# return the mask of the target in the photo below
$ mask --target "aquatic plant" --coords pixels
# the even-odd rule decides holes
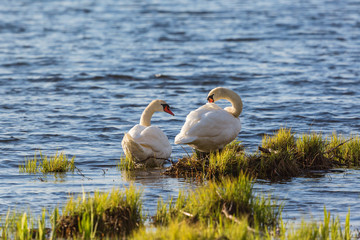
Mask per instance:
[[[122,156],[121,155],[120,160],[117,165],[117,169],[123,171],[130,171],[135,170],[136,166],[135,167],[135,162],[132,158],[131,155],[128,155],[124,157]]]
[[[116,236],[126,236],[133,230],[139,227],[143,224],[142,207],[142,203],[140,199],[141,191],[136,190],[132,184],[131,186],[121,191],[118,189],[114,189],[110,192],[101,193],[97,191],[91,196],[85,193],[77,198],[71,197],[68,201],[63,209],[62,214],[58,219],[56,223],[56,232],[57,236],[64,237],[80,236],[86,239],[97,237]]]
[[[275,201],[271,201],[270,198],[258,197],[254,196],[253,191],[253,179],[245,174],[241,173],[238,178],[226,178],[221,181],[211,181],[206,185],[195,190],[191,191],[187,194],[180,192],[176,201],[165,204],[161,201],[158,202],[158,209],[154,219],[155,224],[165,224],[170,222],[175,219],[180,221],[185,220],[192,222],[212,222],[220,225],[219,217],[226,217],[222,220],[227,220],[231,221],[231,218],[247,219],[250,225],[256,225],[263,229],[277,224],[281,215],[282,207],[278,205]]]
[[[34,158],[32,159],[25,158],[25,160],[24,164],[19,166],[19,172],[24,173],[26,173],[35,174],[39,172],[46,173],[61,173],[71,171],[72,173],[75,169],[75,156],[74,156],[69,160],[67,156],[64,152],[59,153],[57,152],[52,156],[43,155],[40,150],[39,155],[41,156],[40,157],[39,161],[36,152],[35,153]]]

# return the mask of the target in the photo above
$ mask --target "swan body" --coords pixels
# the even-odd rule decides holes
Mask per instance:
[[[160,128],[155,126],[151,126],[151,118],[154,112],[159,111],[163,111],[168,113],[174,115],[171,111],[169,105],[165,101],[161,100],[153,100],[144,111],[141,117],[140,123],[131,128],[127,134],[126,132],[121,143],[124,151],[127,156],[130,155],[136,163],[148,164],[150,162],[159,165],[169,158],[172,152],[172,148],[167,137]]]
[[[221,149],[236,138],[241,129],[240,119],[238,117],[242,111],[242,102],[240,97],[236,93],[229,89],[220,87],[212,90],[208,96],[208,101],[210,102],[189,113],[183,126],[179,134],[175,138],[175,144],[186,144],[201,152],[208,152]],[[214,102],[220,99],[227,99],[232,103],[232,107],[226,107],[224,110],[214,103]]]

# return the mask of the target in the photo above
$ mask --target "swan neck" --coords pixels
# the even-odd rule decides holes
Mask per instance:
[[[145,126],[150,126],[151,124],[151,120],[152,116],[154,113],[155,112],[151,105],[149,105],[143,112],[140,119],[140,125]]]
[[[238,118],[241,113],[243,108],[243,104],[241,98],[236,93],[231,91],[232,92],[228,92],[227,96],[223,97],[227,100],[232,104],[232,107],[226,108],[225,110],[232,114],[234,117]]]

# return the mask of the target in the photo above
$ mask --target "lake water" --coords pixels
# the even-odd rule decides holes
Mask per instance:
[[[288,127],[299,133],[311,130],[328,134],[336,131],[347,136],[360,133],[360,0],[294,0],[246,0],[242,1],[222,0],[128,1],[106,0],[84,0],[80,1],[62,0],[5,0],[0,3],[0,191],[0,214],[6,213],[9,208],[29,209],[37,215],[43,207],[51,208],[64,205],[70,193],[80,193],[84,191],[105,190],[126,185],[132,180],[143,189],[145,210],[154,214],[159,197],[177,196],[178,190],[196,187],[195,183],[161,175],[158,170],[140,171],[129,177],[117,170],[116,166],[123,152],[121,148],[122,134],[139,122],[140,115],[149,102],[157,98],[167,100],[176,116],[158,113],[154,115],[152,124],[160,127],[165,132],[173,146],[172,158],[176,159],[186,153],[181,147],[173,144],[175,135],[179,132],[187,114],[206,102],[207,93],[214,87],[221,86],[231,88],[242,97],[245,106],[241,115],[242,129],[238,138],[245,144],[248,152],[254,151],[260,143],[263,135],[271,133],[281,127]],[[288,182],[274,184],[259,182],[254,185],[258,193],[269,193],[285,203],[284,218],[290,221],[300,221],[301,217],[322,216],[324,207],[344,219],[349,207],[353,213],[351,219],[353,227],[360,227],[360,171],[348,170],[344,172],[327,172],[304,178],[296,178]],[[58,150],[76,157],[76,164],[86,177],[76,173],[60,177],[20,174],[17,166],[39,149],[46,154],[53,154]],[[220,106],[226,106],[227,102],[219,101]]]

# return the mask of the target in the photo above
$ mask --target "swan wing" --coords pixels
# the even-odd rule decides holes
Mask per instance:
[[[195,123],[188,129],[187,134],[188,136],[206,137],[210,138],[224,135],[228,132],[232,132],[237,131],[237,133],[240,131],[239,126],[240,121],[227,112],[222,109],[218,110],[213,110],[206,113],[202,115],[201,119]]]
[[[235,123],[240,120],[234,117],[226,111],[219,107],[215,104],[209,104],[209,103],[189,113],[186,119],[185,123],[180,132],[176,137],[175,143],[179,142],[184,143],[188,143],[193,141],[200,137],[213,137],[218,136],[222,132],[231,126],[235,121]]]
[[[169,158],[172,152],[172,148],[167,137],[159,127],[153,126],[145,127],[141,125],[135,125],[129,132],[132,136],[135,142],[147,150],[149,157],[153,157],[154,156],[158,158]]]
[[[197,149],[201,149],[206,152],[207,146],[210,150],[214,148],[220,147],[221,148],[225,145],[231,141],[236,138],[237,134],[240,132],[241,126],[239,118],[234,117],[233,115],[222,109],[215,104],[207,104],[203,106],[192,112],[187,116],[186,121],[180,133],[176,136],[175,141],[176,144],[193,144],[194,147],[199,146]]]

